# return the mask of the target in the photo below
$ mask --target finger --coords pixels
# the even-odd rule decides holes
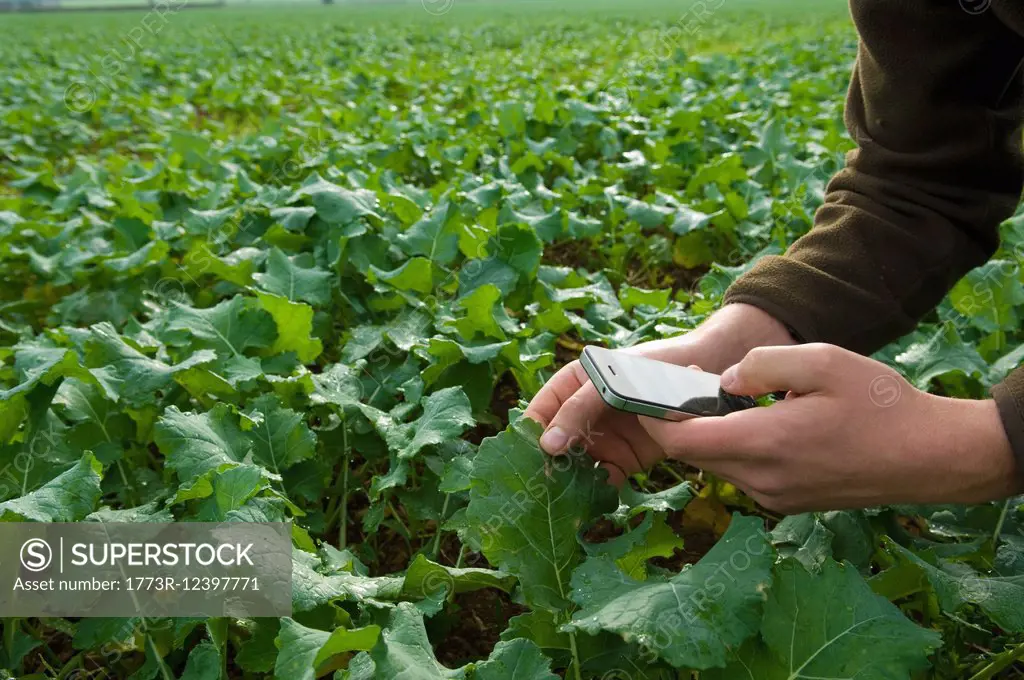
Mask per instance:
[[[739,395],[757,396],[777,391],[789,391],[801,394],[807,394],[824,389],[830,382],[836,360],[846,351],[834,346],[820,343],[803,345],[759,347],[752,349],[741,362],[727,369],[721,376],[721,387],[728,392]]]
[[[597,423],[609,408],[603,401],[578,360],[564,367],[548,382],[531,403],[525,414],[539,421],[547,427],[540,440],[541,448],[550,454],[560,454],[575,442],[590,437]]]
[[[601,422],[601,431],[607,430],[617,433],[627,441],[641,469],[648,469],[664,457],[662,449],[657,445],[640,425],[635,414],[615,410],[611,410]]]
[[[584,382],[589,380],[578,361],[574,361],[560,368],[542,387],[529,404],[523,415],[539,422],[546,428],[565,402],[577,392]]]
[[[623,470],[619,466],[612,462],[608,461],[604,461],[600,463],[600,467],[604,468],[608,473],[608,483],[619,489],[625,483],[627,476]]]
[[[699,417],[679,422],[668,421],[642,416],[638,418],[641,425],[667,455],[697,466],[714,468],[716,463],[753,457],[767,433],[778,427],[766,407],[733,413],[723,417]]]
[[[630,440],[614,432],[609,432],[593,438],[591,442],[584,447],[587,452],[595,461],[612,463],[621,469],[627,476],[642,471],[645,467],[638,453]]]

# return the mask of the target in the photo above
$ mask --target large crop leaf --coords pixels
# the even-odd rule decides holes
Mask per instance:
[[[505,431],[484,441],[474,459],[470,500],[466,514],[471,526],[467,534],[490,561],[518,577],[526,600],[531,606],[557,611],[569,606],[570,580],[572,571],[582,558],[583,551],[576,534],[587,520],[616,508],[615,490],[606,483],[606,474],[595,467],[588,457],[569,456],[553,460],[541,451],[537,442],[542,428],[530,419],[521,419]]]
[[[280,632],[274,643],[280,648],[274,670],[274,677],[283,680],[314,680],[318,676],[317,669],[323,666],[334,656],[348,652],[367,651],[373,648],[380,635],[380,628],[375,625],[354,629],[339,627],[330,632],[306,627],[290,618],[284,618],[281,622]]]
[[[422,614],[410,603],[400,603],[390,613],[387,623],[382,632],[380,640],[369,654],[375,665],[376,677],[391,678],[395,680],[436,680],[466,677],[465,671],[445,668],[436,660],[424,627]]]
[[[155,430],[155,441],[166,457],[166,466],[175,471],[182,482],[190,482],[208,472],[227,466],[231,467],[244,461],[252,452],[252,443],[239,425],[237,417],[226,404],[218,404],[206,413],[184,413],[173,407],[168,408],[157,424]]]
[[[91,336],[87,343],[86,361],[95,368],[91,370],[109,395],[113,395],[131,406],[141,406],[153,400],[155,393],[168,388],[176,374],[192,367],[213,362],[218,356],[213,350],[199,350],[177,364],[169,365],[159,360],[148,357],[128,344],[108,322],[91,327]]]
[[[158,332],[163,329],[168,335],[168,342],[172,344],[183,344],[178,338],[182,336],[191,336],[199,341],[199,346],[215,350],[222,356],[240,358],[248,348],[265,348],[274,342],[276,335],[274,319],[256,305],[256,301],[239,295],[208,308],[195,308],[180,304],[169,309]]]
[[[402,587],[402,593],[410,597],[421,598],[431,595],[442,589],[451,595],[492,587],[510,593],[515,582],[513,577],[499,570],[480,568],[461,568],[444,566],[431,561],[422,555],[418,555],[412,562],[406,572]]]
[[[252,426],[249,435],[254,443],[252,452],[256,460],[277,474],[286,469],[315,455],[316,438],[305,423],[301,414],[283,407],[275,396],[268,394],[260,397],[249,404],[254,412],[250,417],[256,414],[260,416],[257,423]]]
[[[322,342],[313,336],[313,309],[304,303],[294,302],[285,297],[268,293],[256,292],[260,306],[269,313],[277,327],[277,336],[269,349],[270,353],[294,352],[300,361],[308,363],[316,359],[323,350]]]
[[[934,558],[930,561],[895,543],[890,543],[889,548],[902,560],[914,566],[928,579],[943,610],[955,615],[967,603],[975,604],[998,625],[1005,630],[1016,632],[1024,632],[1024,575],[998,576],[978,573],[966,565]]]
[[[100,485],[102,477],[102,466],[91,453],[86,453],[76,465],[35,490],[25,495],[0,503],[0,521],[16,521],[20,518],[40,522],[72,522],[81,520],[94,510],[101,494]]]
[[[735,515],[726,534],[700,561],[672,577],[652,576],[642,582],[625,574],[607,557],[589,558],[572,575],[572,599],[580,608],[567,628],[595,634],[603,630],[616,633],[649,649],[678,668],[708,668],[725,665],[731,649],[738,647],[757,630],[766,594],[771,585],[771,566],[774,556],[760,519]]]
[[[293,203],[307,197],[311,200],[318,216],[328,223],[346,224],[360,217],[374,217],[379,219],[379,215],[375,212],[377,200],[373,192],[365,190],[350,190],[332,183],[317,176],[296,191],[287,202]]]
[[[498,642],[490,656],[485,662],[476,665],[473,677],[477,680],[555,680],[559,677],[551,673],[550,662],[533,642],[525,639],[518,639],[511,641]]]
[[[786,559],[775,568],[775,582],[769,594],[761,629],[764,647],[755,641],[745,645],[728,669],[710,677],[723,679],[748,678],[755,680],[839,680],[847,678],[863,678],[867,680],[902,680],[928,667],[927,655],[942,642],[938,633],[916,626],[885,598],[875,594],[854,568],[829,560],[823,564],[820,574],[814,575],[795,560]]]
[[[314,305],[323,305],[329,303],[331,296],[331,287],[332,273],[313,267],[308,268],[298,265],[278,248],[272,248],[267,257],[266,272],[255,274],[254,278],[260,288],[268,292],[282,296],[293,302],[304,302]]]

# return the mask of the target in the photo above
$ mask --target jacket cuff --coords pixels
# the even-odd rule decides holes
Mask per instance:
[[[1014,454],[1018,470],[1024,472],[1024,368],[1019,368],[1014,371],[1002,382],[992,388],[991,393],[994,398],[1008,439]]]
[[[787,270],[788,262],[782,256],[767,256],[760,259],[755,267],[758,271],[744,275],[732,284],[726,291],[723,298],[723,304],[740,303],[752,305],[762,310],[784,325],[798,343],[826,342],[814,323],[813,314],[808,312],[807,300],[790,291],[795,290],[793,278]],[[757,276],[765,266],[772,269],[770,276]]]

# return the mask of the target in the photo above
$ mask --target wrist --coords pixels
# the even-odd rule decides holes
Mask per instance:
[[[952,503],[976,503],[1002,499],[1021,492],[1021,480],[1011,445],[1007,437],[995,401],[958,399],[926,395],[933,404],[932,414],[928,421],[932,423],[942,423],[941,427],[931,427],[927,449],[944,452],[942,466],[949,474],[948,480],[953,486],[948,493]]]
[[[751,349],[761,346],[797,344],[784,325],[766,312],[754,306],[743,303],[732,303],[720,309],[694,330],[684,335],[644,343],[625,350],[639,353],[646,357],[681,365],[694,364],[710,372],[719,373],[742,360]]]
[[[697,329],[708,333],[731,338],[742,348],[744,354],[755,347],[766,346],[791,345],[798,344],[788,329],[782,322],[758,307],[749,304],[736,302],[726,305],[713,314]]]
[[[797,344],[785,325],[766,312],[755,306],[743,303],[733,303],[723,307],[706,320],[692,335],[697,335],[696,340],[714,350],[716,357],[716,367],[708,369],[719,372],[739,362],[754,348],[765,346],[792,345]]]

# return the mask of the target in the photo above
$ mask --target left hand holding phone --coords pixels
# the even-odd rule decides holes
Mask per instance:
[[[573,444],[585,446],[589,454],[608,469],[611,482],[620,486],[627,476],[648,468],[665,457],[665,451],[640,424],[636,415],[616,411],[605,404],[577,360],[561,369],[546,383],[529,404],[525,415],[541,423],[546,428],[539,444],[551,455],[564,454]],[[783,325],[758,308],[743,304],[731,304],[716,313],[696,330],[684,336],[642,344],[625,351],[684,366],[693,364],[715,373],[741,360],[752,347],[769,344],[792,344],[793,340]]]

